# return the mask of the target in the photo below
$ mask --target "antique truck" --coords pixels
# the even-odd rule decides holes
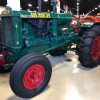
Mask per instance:
[[[48,84],[51,77],[52,71],[52,67],[49,60],[46,57],[47,53],[53,56],[58,56],[63,55],[68,51],[66,50],[71,50],[76,51],[77,55],[78,53],[80,63],[85,67],[93,68],[100,64],[100,22],[84,22],[80,24],[73,27],[70,23],[71,23],[72,19],[75,16],[71,13],[56,13],[56,8],[57,0],[50,0],[53,5],[53,13],[47,12],[38,12],[16,11],[10,10],[12,9],[8,7],[4,10],[0,16],[1,18],[2,38],[2,42],[0,46],[0,71],[1,73],[8,72],[11,70],[10,79],[10,85],[12,90],[15,94],[16,95],[23,98],[30,98],[35,96],[42,92],[45,89]],[[76,48],[72,48],[72,45],[76,45]],[[78,27],[80,31],[76,32],[76,30]]]

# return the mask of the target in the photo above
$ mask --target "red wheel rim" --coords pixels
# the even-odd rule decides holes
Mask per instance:
[[[40,86],[44,79],[45,75],[45,70],[43,66],[39,64],[36,64],[34,65],[29,68],[28,69],[25,73],[23,78],[23,82],[24,86],[28,89],[34,89]]]
[[[97,36],[93,43],[92,48],[91,54],[93,59],[96,60],[100,57],[100,36]]]

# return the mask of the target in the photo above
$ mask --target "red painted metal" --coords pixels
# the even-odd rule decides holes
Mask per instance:
[[[23,83],[26,88],[29,89],[34,89],[40,86],[44,79],[45,75],[45,70],[43,66],[39,64],[36,64],[34,65],[27,69],[27,70],[24,75],[23,79]]]
[[[100,36],[97,36],[94,41],[92,47],[92,49],[91,54],[93,59],[96,60],[100,57]]]
[[[89,16],[90,17],[83,18],[78,21],[79,22],[83,23],[81,22],[87,22],[85,21],[90,22],[100,22],[100,18]]]
[[[4,67],[5,63],[6,65],[7,63],[5,59],[6,54],[7,56],[8,51],[6,50],[3,51],[5,52],[0,52],[0,67]]]

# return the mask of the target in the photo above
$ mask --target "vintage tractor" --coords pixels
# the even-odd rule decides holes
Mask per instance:
[[[76,51],[79,56],[79,60],[83,66],[88,67],[95,67],[100,64],[100,44],[99,46],[100,40],[100,23],[98,22],[84,22],[74,27],[70,24],[74,15],[70,13],[56,13],[56,8],[57,0],[50,0],[53,5],[53,13],[43,12],[37,12],[17,11],[13,11],[8,7],[4,10],[0,16],[1,17],[2,29],[2,44],[0,47],[0,72],[8,72],[12,69],[10,76],[10,85],[13,92],[18,96],[24,98],[30,98],[35,96],[42,92],[48,84],[51,77],[52,72],[52,68],[49,60],[44,56],[47,54],[51,54],[53,56],[58,56],[63,55],[68,51],[66,50],[71,50]],[[76,45],[76,48],[72,48],[71,49],[72,45]],[[76,32],[76,28],[79,28],[79,32]],[[40,55],[42,54],[46,54],[45,55]]]

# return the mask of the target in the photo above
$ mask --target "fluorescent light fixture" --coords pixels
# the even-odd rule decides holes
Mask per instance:
[[[48,0],[44,0],[44,2],[48,2]]]
[[[33,4],[28,4],[29,7],[33,6],[31,5]]]

